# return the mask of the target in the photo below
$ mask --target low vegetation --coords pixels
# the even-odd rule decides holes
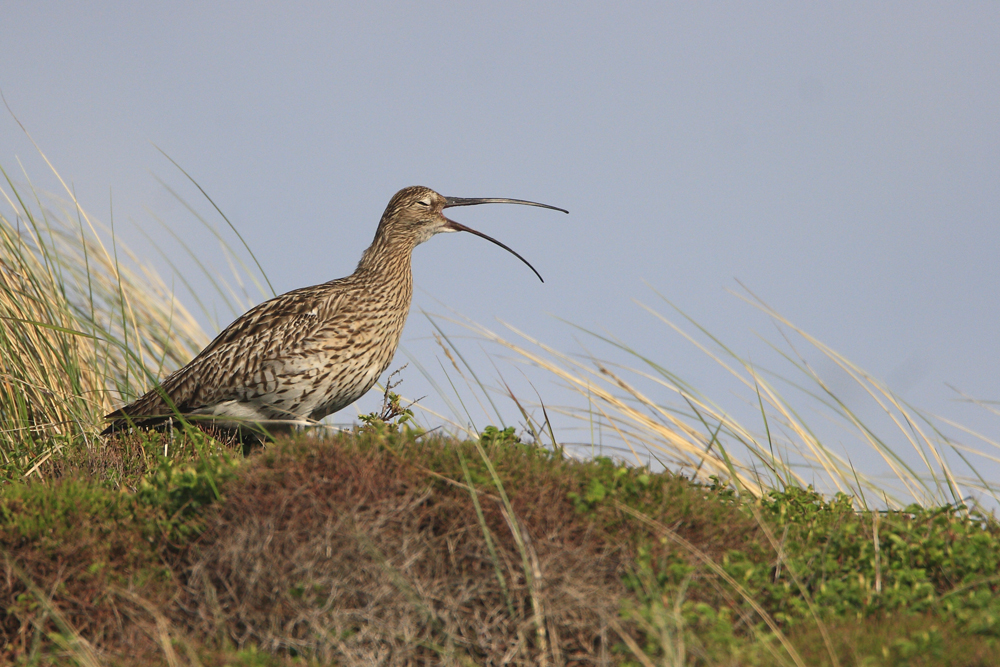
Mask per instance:
[[[47,462],[32,479],[8,483],[0,500],[0,541],[5,553],[3,648],[8,661],[27,664],[299,664],[692,664],[715,665],[780,664],[992,665],[1000,638],[1000,598],[997,594],[1000,529],[994,520],[957,508],[856,512],[844,496],[827,501],[811,490],[791,487],[758,500],[722,487],[607,460],[579,461],[516,440],[511,431],[494,430],[479,441],[461,442],[405,429],[393,434],[377,424],[348,435],[280,441],[244,459],[240,449],[194,434],[169,446],[166,434],[132,435],[96,449],[77,448]]]
[[[891,485],[830,451],[776,387],[786,381],[742,361],[715,339],[699,346],[736,376],[760,410],[761,428],[750,428],[653,361],[616,341],[604,340],[641,363],[638,369],[566,355],[530,340],[522,346],[477,327],[478,336],[508,350],[587,397],[584,408],[531,405],[505,386],[501,394],[517,411],[520,428],[508,426],[498,411],[480,431],[456,411],[450,432],[427,429],[428,414],[387,389],[385,405],[348,433],[315,429],[253,450],[193,428],[99,438],[102,414],[190,357],[207,338],[158,277],[118,244],[103,244],[99,227],[75,203],[62,207],[29,187],[27,198],[8,180],[4,194],[13,214],[0,219],[0,332],[0,662],[25,665],[482,665],[996,665],[1000,660],[1000,525],[985,504],[997,497],[993,481],[977,477],[976,457],[994,457],[988,438],[976,450],[895,397],[888,389],[812,339],[805,339],[863,385],[917,453],[922,470],[834,395],[799,356],[786,357],[814,386],[804,394],[851,425],[894,473]],[[560,441],[549,419],[551,411],[614,434],[611,458]],[[494,397],[442,329],[441,348],[469,393],[456,402],[494,406]]]

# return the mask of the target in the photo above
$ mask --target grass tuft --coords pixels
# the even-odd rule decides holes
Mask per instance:
[[[0,462],[9,478],[38,472],[38,468],[70,443],[81,442],[97,448],[96,432],[102,429],[102,416],[150,385],[152,381],[189,360],[208,340],[199,326],[153,271],[117,241],[111,251],[101,239],[102,228],[78,206],[62,202],[29,186],[23,191],[3,172],[7,185],[0,192],[11,211],[0,213]]]

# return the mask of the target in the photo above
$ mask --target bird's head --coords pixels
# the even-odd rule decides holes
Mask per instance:
[[[411,186],[401,190],[392,197],[381,219],[376,237],[393,237],[398,235],[411,240],[415,245],[426,241],[437,233],[465,231],[485,239],[503,248],[517,257],[532,269],[541,281],[541,276],[524,258],[507,246],[487,235],[465,226],[446,217],[443,210],[452,207],[492,203],[508,203],[541,207],[569,213],[563,209],[539,203],[521,200],[501,198],[468,198],[446,197],[424,186]]]

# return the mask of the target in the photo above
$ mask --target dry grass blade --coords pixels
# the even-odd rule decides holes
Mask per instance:
[[[180,663],[173,647],[170,631],[170,624],[164,615],[155,605],[132,592],[116,586],[113,591],[118,595],[138,605],[153,617],[156,629],[155,638],[159,643],[165,659],[169,667],[179,667]]]
[[[528,584],[530,594],[539,653],[539,664],[543,667],[549,666],[549,647],[542,589],[543,581],[537,554],[532,546],[529,534],[513,513],[505,506],[501,506],[501,513],[509,527],[524,561],[523,565]]]
[[[625,644],[631,652],[632,655],[645,667],[655,667],[653,661],[647,656],[638,642],[625,631],[614,617],[606,617],[605,621]]]

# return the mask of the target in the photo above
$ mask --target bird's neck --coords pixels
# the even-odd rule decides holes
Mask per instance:
[[[354,274],[369,283],[387,288],[394,292],[398,292],[408,303],[412,290],[411,256],[415,243],[405,238],[386,238],[378,234],[370,247],[364,252]]]

